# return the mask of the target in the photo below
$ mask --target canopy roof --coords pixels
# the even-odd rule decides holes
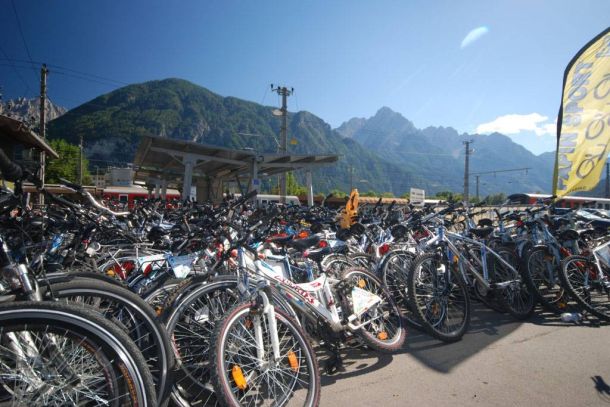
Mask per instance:
[[[59,158],[59,156],[45,141],[32,131],[21,121],[0,114],[0,140],[8,144],[21,144],[28,148],[36,148],[45,152],[49,155],[55,158]]]
[[[256,160],[258,175],[267,176],[304,168],[313,168],[334,163],[340,158],[336,155],[303,155],[281,154],[258,154],[252,150],[245,150],[233,149],[187,141],[150,136],[146,136],[142,138],[134,159],[137,180],[145,180],[161,177],[169,181],[183,179],[185,168],[185,161],[190,160],[193,164],[192,174],[193,178],[206,176],[212,178],[221,178],[225,179],[250,176],[252,163]]]

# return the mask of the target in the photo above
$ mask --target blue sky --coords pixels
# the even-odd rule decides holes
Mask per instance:
[[[575,53],[588,41],[610,24],[610,0],[416,1],[228,1],[65,1],[0,0],[0,83],[5,99],[23,96],[33,97],[38,91],[38,73],[28,67],[28,60],[46,62],[64,69],[51,68],[48,84],[50,97],[58,104],[71,108],[125,84],[170,77],[184,78],[218,93],[272,105],[278,104],[277,96],[268,91],[270,82],[295,87],[295,95],[289,99],[289,110],[309,110],[335,127],[353,117],[370,117],[383,105],[399,112],[419,126],[451,126],[462,132],[503,132],[536,153],[555,149],[554,125],[560,101],[563,69]],[[65,68],[85,73],[88,81],[67,75]],[[25,42],[21,39],[15,5]]]

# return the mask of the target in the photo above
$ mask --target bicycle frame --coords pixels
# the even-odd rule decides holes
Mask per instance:
[[[514,273],[518,272],[496,252],[483,243],[456,233],[447,231],[443,225],[437,229],[437,233],[427,242],[427,246],[435,245],[446,245],[446,251],[445,253],[450,261],[453,261],[453,256],[457,256],[458,264],[463,279],[470,284],[470,281],[467,276],[465,269],[470,272],[479,283],[483,285],[486,290],[503,288],[518,280],[507,281],[500,283],[489,283],[489,279],[487,261],[487,254],[491,254]],[[483,274],[479,273],[475,267],[452,241],[451,239],[473,245],[478,247],[481,253],[481,259],[480,264]]]
[[[260,259],[252,260],[245,254],[245,250],[241,246],[238,250],[238,262],[240,269],[248,272],[244,275],[252,274],[263,278],[268,281],[286,298],[290,305],[294,306],[306,317],[315,322],[319,319],[326,321],[332,330],[337,333],[344,331],[346,327],[353,332],[374,321],[376,319],[371,319],[361,325],[354,325],[352,321],[354,315],[349,315],[347,325],[343,324],[332,288],[342,281],[328,276],[324,273],[314,281],[306,283],[296,284],[279,273],[269,264]],[[369,309],[381,302],[381,298],[371,293],[367,292],[369,296],[367,303],[368,307],[360,311],[356,318],[362,315]]]

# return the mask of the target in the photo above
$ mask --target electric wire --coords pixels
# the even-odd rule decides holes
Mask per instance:
[[[25,86],[25,90],[24,92],[25,94],[29,94],[31,90],[28,83],[25,80],[19,72],[17,68],[13,62],[12,63],[8,56],[2,47],[0,45],[0,51],[5,58],[9,63],[8,65],[2,65],[4,66],[8,66],[12,67],[16,75],[21,81]]]
[[[37,71],[32,60],[31,54],[24,35],[20,19],[15,5],[14,0],[11,0],[12,7],[15,15],[19,32],[29,60],[32,66],[31,67],[34,72],[35,77],[35,81],[37,78]]]

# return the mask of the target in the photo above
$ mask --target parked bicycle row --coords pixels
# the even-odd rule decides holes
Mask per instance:
[[[318,354],[324,354],[323,374],[333,374],[342,367],[340,350],[346,347],[366,347],[379,352],[398,352],[406,339],[406,321],[445,342],[458,341],[468,330],[473,300],[522,320],[534,314],[538,302],[553,312],[584,312],[609,321],[610,309],[606,231],[593,228],[575,212],[558,215],[547,205],[520,212],[497,211],[495,220],[483,219],[473,225],[478,210],[454,205],[425,209],[372,206],[361,208],[356,218],[343,213],[342,229],[336,212],[321,206],[312,208],[278,207],[256,208],[249,202],[256,192],[216,205],[187,204],[169,210],[156,201],[142,202],[129,212],[114,212],[104,207],[79,185],[63,182],[82,197],[80,204],[41,190],[48,203],[44,210],[28,209],[20,187],[25,179],[38,184],[38,180],[0,154],[0,166],[5,178],[15,181],[15,190],[1,195],[0,356],[0,402],[21,405],[297,405],[316,406],[322,397]]]

